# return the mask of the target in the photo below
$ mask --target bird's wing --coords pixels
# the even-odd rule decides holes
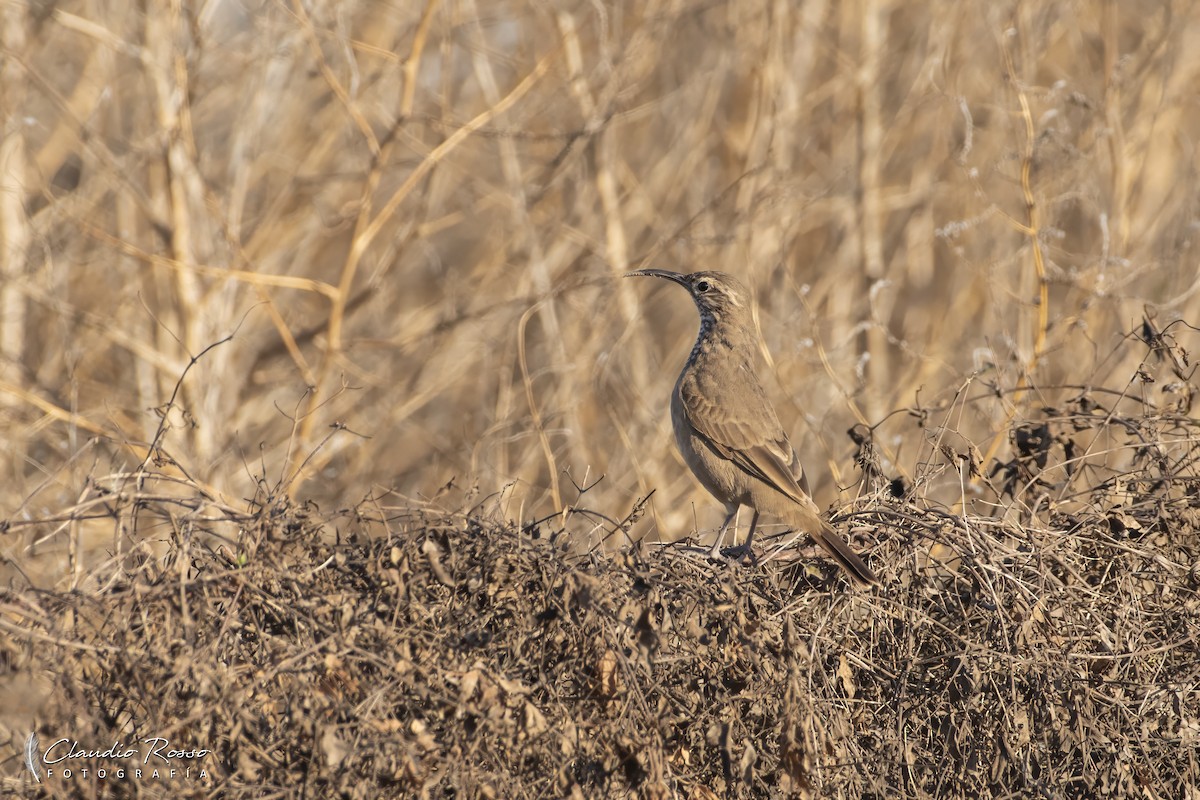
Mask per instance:
[[[750,474],[772,486],[802,505],[810,505],[812,501],[808,494],[807,481],[797,456],[762,389],[752,375],[749,381],[742,381],[735,398],[723,396],[729,387],[699,386],[693,381],[683,380],[679,387],[682,403],[692,428],[710,444],[716,452]]]

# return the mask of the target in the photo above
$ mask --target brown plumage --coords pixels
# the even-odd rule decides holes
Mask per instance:
[[[671,412],[676,441],[682,456],[702,485],[724,505],[727,513],[710,554],[719,558],[722,540],[740,505],[750,506],[754,511],[744,549],[749,552],[760,513],[770,514],[809,534],[854,580],[865,584],[878,583],[874,573],[821,516],[809,494],[808,483],[795,451],[756,375],[753,362],[756,338],[752,324],[748,292],[737,279],[723,272],[678,273],[657,269],[633,271],[629,276],[651,276],[674,282],[688,290],[700,312],[700,333],[672,393]]]

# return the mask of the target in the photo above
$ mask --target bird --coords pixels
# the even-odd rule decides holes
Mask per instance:
[[[685,274],[663,269],[642,269],[627,273],[626,277],[655,277],[686,288],[700,313],[699,335],[676,382],[670,404],[675,441],[684,460],[704,488],[724,505],[726,514],[709,556],[720,561],[723,536],[742,505],[754,510],[743,551],[753,556],[751,546],[760,513],[767,513],[808,534],[857,584],[869,585],[879,581],[864,560],[834,531],[810,496],[808,481],[797,455],[756,373],[754,362],[757,335],[752,322],[749,291],[739,280],[721,271],[702,271]]]

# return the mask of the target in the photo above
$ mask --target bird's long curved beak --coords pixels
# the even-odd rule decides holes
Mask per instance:
[[[686,286],[684,274],[668,270],[651,268],[653,269],[644,269],[626,273],[625,277],[647,276],[665,279]]]

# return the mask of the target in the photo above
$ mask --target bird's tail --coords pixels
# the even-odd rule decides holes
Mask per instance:
[[[862,558],[852,550],[848,543],[824,520],[820,520],[820,525],[819,529],[810,533],[815,541],[846,571],[849,576],[857,582],[864,585],[879,584],[878,579]]]

